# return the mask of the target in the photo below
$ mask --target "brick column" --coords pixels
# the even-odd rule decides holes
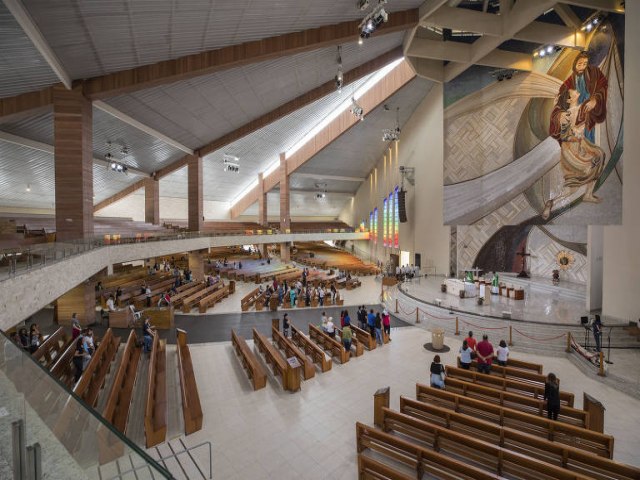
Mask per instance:
[[[264,176],[261,171],[258,175],[258,187],[259,191],[258,198],[258,224],[262,226],[268,226],[267,194],[264,190]],[[263,259],[267,257],[267,244],[260,244],[259,249]]]
[[[145,222],[156,225],[160,225],[159,202],[159,181],[151,178],[145,179]]]
[[[282,233],[286,233],[291,228],[290,211],[290,198],[289,179],[285,154],[281,152],[280,157],[280,166],[279,170],[280,180],[280,229]],[[289,243],[283,243],[280,245],[281,255],[281,259],[284,263],[290,261]]]
[[[80,85],[69,91],[64,86],[56,86],[53,93],[55,165],[55,197],[56,241],[62,241],[86,238],[93,235],[93,156],[92,133],[92,102],[82,95],[82,86]]]
[[[194,281],[199,282],[204,279],[204,251],[206,254],[206,250],[202,251],[192,251],[188,253],[188,266],[192,273],[192,277]]]
[[[203,169],[202,158],[197,155],[191,155],[188,160],[188,227],[189,231],[198,231],[202,230],[203,220]]]
[[[72,326],[71,318],[73,313],[75,313],[82,326],[86,326],[95,323],[96,319],[96,315],[95,282],[84,282],[70,290],[56,300],[55,307],[55,319],[59,325]]]

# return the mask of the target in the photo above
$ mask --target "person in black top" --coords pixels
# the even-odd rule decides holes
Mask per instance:
[[[430,366],[430,385],[436,388],[443,389],[445,385],[443,376],[445,369],[441,362],[440,355],[435,355],[434,359]]]
[[[363,305],[358,310],[357,315],[359,328],[364,330],[366,326],[366,311]]]
[[[144,345],[144,352],[147,353],[151,351],[153,341],[153,337],[155,334],[153,326],[151,325],[148,317],[145,318],[142,330]]]
[[[601,348],[602,326],[600,315],[595,315],[595,321],[594,321],[592,326],[593,334],[595,340],[596,346],[596,352],[600,352]]]
[[[83,372],[83,368],[84,358],[86,354],[83,343],[84,343],[84,337],[82,333],[76,338],[75,350],[74,355],[72,360],[75,368],[74,381],[76,383],[78,382]]]
[[[283,319],[283,333],[284,337],[288,337],[289,335],[289,331],[290,323],[287,312],[286,314],[285,312]]]
[[[545,385],[544,399],[547,404],[548,419],[557,420],[560,408],[560,395],[559,386],[556,375],[553,373],[549,373]]]

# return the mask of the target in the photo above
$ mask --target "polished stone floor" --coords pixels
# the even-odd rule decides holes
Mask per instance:
[[[527,280],[515,278],[515,275],[501,274],[500,281],[523,288],[525,292],[525,300],[516,300],[502,296],[492,295],[490,300],[479,307],[476,298],[459,298],[458,294],[442,293],[440,287],[444,280],[443,276],[430,276],[412,280],[401,285],[401,289],[410,296],[427,303],[436,304],[440,299],[442,306],[450,307],[454,311],[464,312],[488,317],[503,318],[503,312],[510,312],[511,318],[533,322],[573,325],[580,322],[580,317],[589,314],[586,310],[585,286],[566,282],[562,282],[557,286],[552,285],[547,279],[537,279]]]
[[[185,438],[190,446],[205,440],[214,442],[213,454],[214,478],[235,479],[257,478],[290,479],[357,479],[355,436],[355,421],[373,423],[373,393],[380,387],[391,386],[391,407],[398,409],[400,394],[415,398],[415,382],[426,382],[428,378],[427,368],[434,355],[422,347],[431,337],[424,330],[410,326],[392,330],[393,341],[381,348],[352,359],[345,366],[335,363],[331,372],[317,373],[314,379],[303,382],[301,391],[293,394],[283,391],[278,380],[270,373],[266,388],[254,392],[229,342],[193,345],[191,351],[204,414],[203,430]],[[545,364],[545,372],[554,372],[561,378],[563,389],[576,393],[576,406],[581,409],[583,390],[603,402],[606,408],[605,431],[616,436],[614,456],[616,460],[640,466],[637,450],[640,440],[640,401],[597,381],[594,375],[585,374],[565,357],[549,357],[520,352],[514,347],[511,356]],[[453,363],[461,342],[459,337],[446,337],[445,342],[452,350],[443,356],[443,363]]]

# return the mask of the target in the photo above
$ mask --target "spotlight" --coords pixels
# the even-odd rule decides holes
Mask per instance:
[[[324,193],[317,193],[316,195],[316,199],[318,199],[318,200],[326,198],[326,193],[322,192]]]
[[[29,183],[26,188],[26,191],[29,192],[31,191],[31,188]]]
[[[116,170],[117,166],[117,163],[113,162],[112,161],[111,165],[110,165],[112,170]]]
[[[356,8],[357,8],[362,11],[366,10],[369,6],[369,0],[358,0],[356,3]]]
[[[363,45],[363,38],[361,37],[359,37],[358,41],[358,45]]]
[[[543,49],[542,51],[541,49],[539,53],[540,57],[544,57],[546,55],[546,51]]]
[[[553,46],[547,46],[546,51],[549,55],[550,54],[553,52],[554,49]]]
[[[228,164],[224,166],[224,171],[234,173],[239,173],[239,165],[236,165]]]
[[[388,22],[388,14],[383,6],[387,0],[379,0],[378,4],[362,21],[359,26],[360,30],[360,38],[369,38],[372,33],[383,23]]]
[[[363,121],[364,119],[364,111],[362,107],[357,103],[354,97],[352,97],[351,102],[352,100],[352,105],[350,110],[352,114],[360,120]]]
[[[338,46],[338,58],[337,56],[338,68],[337,73],[334,79],[335,80],[336,88],[340,94],[344,81],[342,67],[341,50],[341,46]]]

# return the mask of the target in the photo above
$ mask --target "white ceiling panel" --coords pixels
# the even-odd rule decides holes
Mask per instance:
[[[331,80],[337,72],[337,49],[332,47],[250,65],[167,85],[115,97],[107,100],[109,104],[192,149],[196,149],[295,98]],[[343,46],[343,70],[348,71],[393,49],[402,43],[403,32],[377,37],[373,37],[361,47],[355,43]]]
[[[351,201],[352,194],[343,194],[331,193],[322,199],[317,199],[315,192],[294,192],[290,194],[290,209],[291,217],[330,217],[337,218],[347,203]],[[268,215],[271,217],[279,216],[279,194],[275,192],[267,194],[267,205]],[[243,215],[258,215],[258,207],[256,202],[244,212]]]
[[[29,91],[38,90],[59,82],[58,78],[38,51],[4,4],[0,1],[0,98],[16,95]]]
[[[167,0],[22,0],[26,8],[66,69],[74,79],[87,78],[160,61],[278,35],[361,18],[365,15],[356,8],[355,1],[333,0],[281,0],[277,2],[240,0],[191,0],[187,1]],[[394,0],[385,7],[391,12],[417,8],[424,0]]]

